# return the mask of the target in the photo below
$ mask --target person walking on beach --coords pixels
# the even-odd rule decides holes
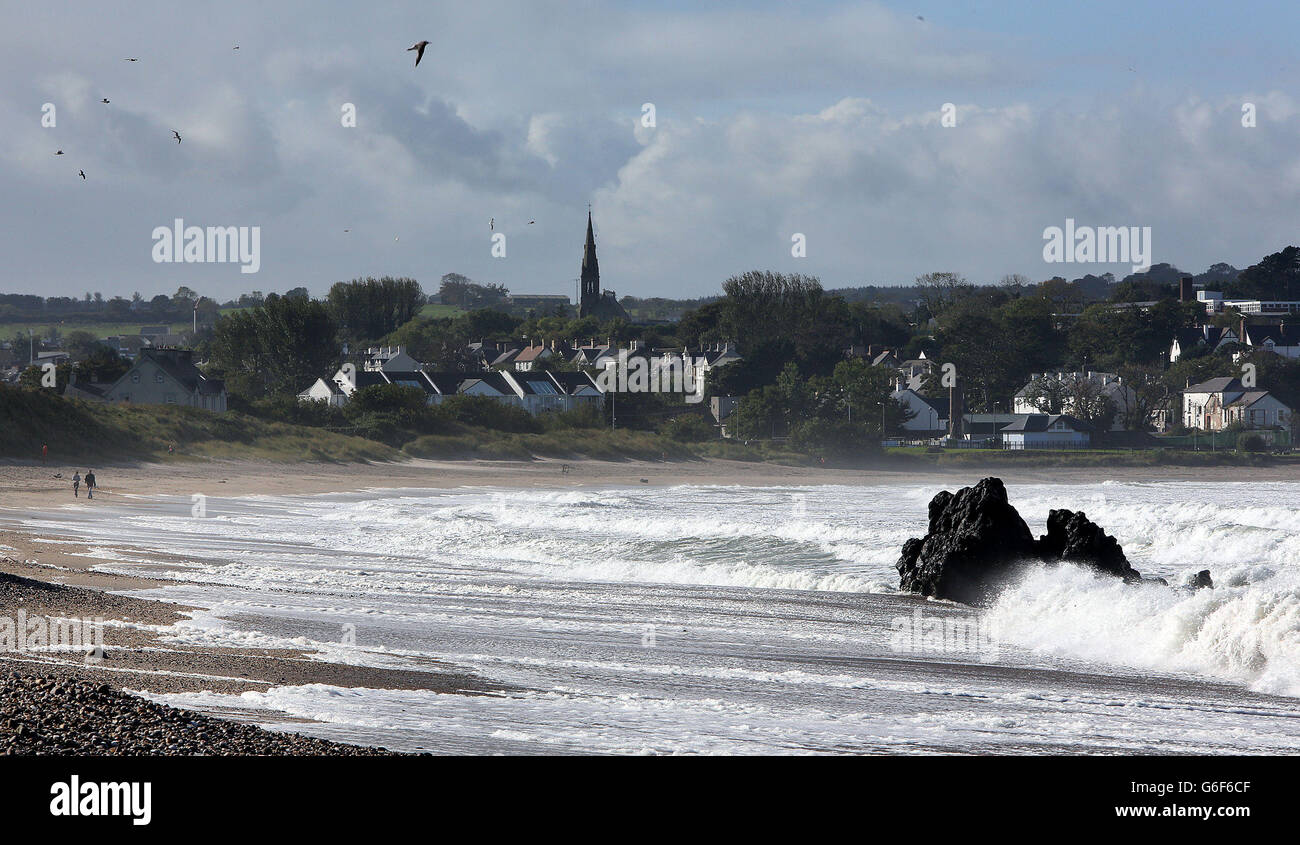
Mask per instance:
[[[81,482],[81,476],[79,471],[74,473],[74,476],[72,482],[74,490],[74,497],[79,497],[79,489]]]
[[[42,463],[45,463],[47,461],[48,451],[48,444],[43,444],[42,449],[42,453],[41,457],[42,459]]]
[[[93,499],[93,491],[96,485],[95,476],[93,470],[88,470],[88,471],[85,477],[85,482],[88,493],[88,499]]]

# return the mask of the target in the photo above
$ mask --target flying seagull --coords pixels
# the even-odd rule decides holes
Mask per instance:
[[[64,153],[61,149],[57,151],[56,151],[55,155],[58,156],[64,155]]]
[[[137,58],[125,58],[124,61],[132,62],[136,62],[140,60]]]
[[[80,170],[79,173],[84,182],[86,180],[86,176],[84,172],[84,170]]]
[[[535,220],[530,220],[529,222],[528,220],[528,225],[533,225],[535,222]]]
[[[490,231],[494,231],[494,217],[490,218],[490,222],[489,225]]]
[[[417,51],[417,55],[415,63],[417,67],[423,55],[425,49],[429,43],[426,39],[416,43],[406,51]]]
[[[173,134],[178,144],[181,143],[182,139],[177,130],[173,130]]]
[[[109,104],[110,103],[109,99],[105,98],[104,98],[100,101],[105,104]]]

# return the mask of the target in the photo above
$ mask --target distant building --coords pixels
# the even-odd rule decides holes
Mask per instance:
[[[1289,427],[1293,410],[1265,390],[1246,388],[1238,378],[1219,377],[1196,385],[1189,385],[1183,392],[1183,425],[1188,428],[1210,431],[1220,431],[1234,424],[1249,428]]]
[[[507,304],[513,309],[524,311],[530,310],[544,312],[548,314],[552,313],[557,309],[562,309],[566,313],[572,313],[572,304],[570,299],[567,295],[547,294],[514,294],[506,297]]]
[[[1027,414],[1000,430],[1003,448],[1009,450],[1052,449],[1084,449],[1090,447],[1092,426],[1086,422],[1067,415]]]
[[[164,404],[181,405],[221,412],[227,410],[227,396],[223,380],[207,378],[194,364],[192,350],[147,348],[142,348],[132,367],[115,382],[106,384],[89,381],[81,382],[74,376],[65,391],[65,395],[105,401],[139,404]]]
[[[715,395],[709,398],[710,412],[715,420],[721,427],[722,437],[727,437],[727,421],[739,405],[741,397],[728,395],[724,396]]]
[[[510,362],[514,370],[518,372],[527,372],[533,370],[539,362],[549,360],[565,360],[568,352],[553,341],[550,346],[544,344],[530,345],[517,353]]]
[[[1243,321],[1240,331],[1242,343],[1253,350],[1261,350],[1275,353],[1286,358],[1300,358],[1300,326],[1285,323],[1269,324],[1248,324]]]
[[[404,346],[372,347],[365,349],[367,359],[362,366],[365,371],[409,371],[421,368],[422,364],[407,353]]]
[[[590,210],[580,277],[580,290],[579,317],[594,316],[601,320],[605,320],[617,317],[628,319],[626,311],[618,301],[613,291],[602,292],[595,246],[592,220]]]
[[[901,427],[906,433],[920,437],[939,437],[948,429],[949,417],[949,400],[945,398],[933,398],[924,396],[909,388],[901,388],[893,392],[892,398],[912,414],[911,418],[903,422]]]
[[[1043,396],[1031,401],[1028,394],[1032,392],[1036,382],[1052,384],[1062,395],[1061,411],[1073,414],[1079,414],[1073,395],[1076,381],[1086,381],[1090,390],[1095,390],[1110,400],[1113,408],[1113,415],[1109,428],[1116,431],[1124,430],[1125,411],[1136,406],[1136,396],[1132,388],[1124,384],[1116,373],[1088,371],[1086,373],[1064,372],[1033,374],[1030,382],[1021,388],[1012,398],[1012,412],[1018,414],[1042,414],[1051,412]]]
[[[1196,328],[1190,328],[1177,331],[1171,345],[1169,356],[1170,363],[1175,363],[1190,350],[1203,346],[1208,348],[1211,353],[1224,344],[1240,342],[1239,334],[1231,328],[1224,329],[1214,326],[1207,325]]]

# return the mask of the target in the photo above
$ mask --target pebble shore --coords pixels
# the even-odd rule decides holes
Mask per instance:
[[[113,688],[107,684],[54,675],[10,673],[0,678],[0,755],[121,756],[384,756],[394,753],[381,748],[346,745],[290,733],[277,732],[158,704]]]

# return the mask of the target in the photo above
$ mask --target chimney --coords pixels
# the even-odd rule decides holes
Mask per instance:
[[[1180,302],[1191,302],[1196,300],[1193,284],[1193,278],[1190,276],[1182,276],[1180,283]]]
[[[1240,321],[1239,332],[1239,343],[1246,344],[1246,318],[1242,317]]]

